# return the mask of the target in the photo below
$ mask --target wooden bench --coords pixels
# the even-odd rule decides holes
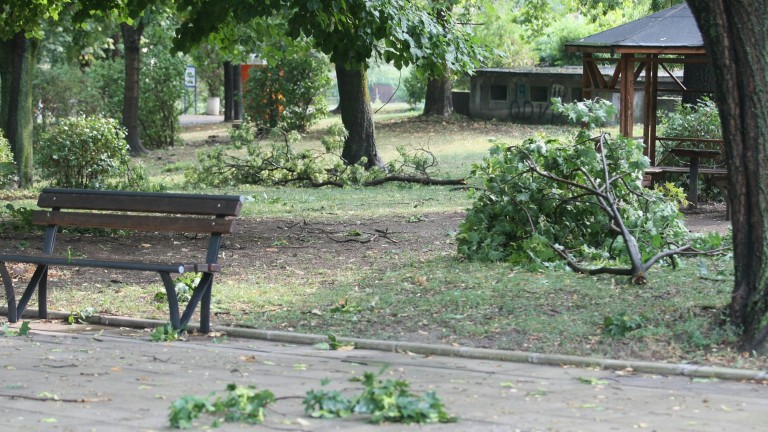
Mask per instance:
[[[689,180],[688,201],[695,205],[698,204],[698,177],[701,175],[708,175],[712,176],[717,180],[721,178],[727,178],[728,173],[726,169],[716,168],[700,167],[696,166],[694,170],[690,167],[664,166],[652,166],[646,169],[645,174],[650,177],[650,187],[657,182],[664,180],[668,174],[690,174]]]
[[[12,323],[19,320],[34,292],[38,291],[38,318],[47,319],[47,300],[48,270],[50,266],[70,266],[157,272],[163,282],[168,302],[171,326],[176,330],[184,329],[200,303],[200,332],[210,332],[210,303],[214,275],[222,269],[217,262],[223,234],[234,233],[235,219],[239,214],[244,198],[239,196],[80,190],[70,189],[44,189],[39,196],[37,206],[45,210],[33,211],[32,223],[46,226],[41,255],[0,254],[0,271],[8,303],[8,320]],[[205,260],[201,262],[175,258],[166,262],[122,260],[118,257],[91,257],[83,258],[54,254],[58,227],[96,228],[151,232],[209,234],[209,239]],[[170,274],[182,274],[187,272],[201,272],[202,276],[182,314],[180,315],[175,284]],[[17,304],[12,279],[6,266],[7,262],[35,264],[36,270]]]

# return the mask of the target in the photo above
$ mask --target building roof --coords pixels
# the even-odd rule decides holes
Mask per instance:
[[[570,49],[580,51],[617,51],[635,51],[641,48],[648,49],[657,49],[667,51],[678,49],[687,51],[698,49],[703,52],[704,48],[702,37],[697,24],[687,4],[683,3],[639,19],[567,44]]]

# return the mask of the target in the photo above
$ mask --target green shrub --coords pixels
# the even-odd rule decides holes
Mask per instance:
[[[415,107],[424,101],[426,94],[426,89],[427,85],[426,80],[421,73],[419,73],[416,69],[412,69],[410,73],[405,78],[403,83],[406,95],[406,101],[411,107]]]
[[[62,118],[78,115],[84,115],[95,114],[92,101],[96,98],[96,92],[89,87],[89,77],[76,66],[64,65],[54,65],[49,67],[38,66],[35,70],[34,77],[33,94],[34,100],[40,102],[38,114],[41,120],[41,131],[44,131],[48,124]]]
[[[42,178],[50,181],[53,186],[71,188],[101,189],[105,187],[108,180],[119,176],[125,172],[129,159],[124,130],[116,120],[97,117],[75,117],[61,121],[40,137],[36,147],[37,163],[40,169]]]
[[[323,96],[332,83],[328,70],[328,62],[322,55],[311,52],[305,55],[294,56],[283,59],[275,65],[252,69],[244,90],[244,106],[246,115],[259,127],[268,128],[278,127],[291,131],[303,131],[327,115],[328,109]]]
[[[94,115],[98,114],[110,118],[118,119],[122,118],[122,114],[124,93],[124,62],[108,60],[94,62],[86,71],[86,75],[88,78],[88,85],[95,96],[89,102],[90,109],[84,114],[89,115]]]
[[[185,68],[185,61],[179,56],[170,54],[167,48],[160,46],[150,48],[142,55],[140,113],[141,134],[142,144],[148,148],[163,148],[173,146],[179,138],[179,117],[182,112],[178,103],[183,97],[185,91],[183,82],[179,77],[183,76]]]
[[[17,177],[16,165],[15,165],[12,152],[9,141],[4,136],[2,130],[0,130],[0,188],[6,187],[12,184],[16,181]]]

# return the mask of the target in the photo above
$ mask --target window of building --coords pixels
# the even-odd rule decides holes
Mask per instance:
[[[551,98],[556,98],[561,100],[562,102],[565,91],[565,87],[563,85],[559,84],[552,84]]]
[[[507,101],[508,99],[507,85],[494,84],[490,86],[490,101]]]
[[[530,86],[530,102],[548,102],[548,88],[545,86]]]
[[[571,101],[582,101],[583,99],[582,88],[577,88],[573,87],[575,88],[571,88]]]

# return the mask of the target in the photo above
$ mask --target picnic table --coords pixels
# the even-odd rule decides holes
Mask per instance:
[[[711,175],[717,178],[727,177],[727,170],[722,168],[709,168],[700,166],[702,159],[713,159],[718,157],[722,154],[719,150],[705,149],[672,148],[669,153],[679,158],[687,158],[689,161],[689,167],[667,166],[660,165],[650,167],[646,170],[646,174],[650,176],[654,182],[662,180],[668,174],[689,174],[689,185],[687,195],[688,202],[693,206],[698,206],[698,181],[700,175]]]

